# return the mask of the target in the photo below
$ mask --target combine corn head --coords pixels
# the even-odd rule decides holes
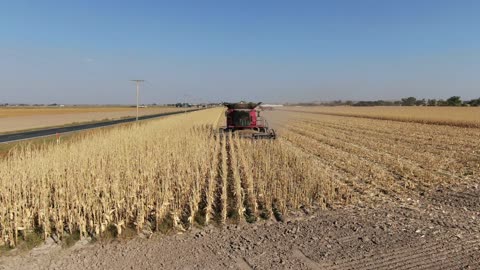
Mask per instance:
[[[259,106],[262,103],[251,103],[241,102],[239,103],[224,103],[223,105],[227,107],[226,113],[226,126],[220,129],[220,133],[231,132],[235,132],[238,136],[247,138],[258,139],[276,139],[276,134],[274,130],[269,128],[268,123],[265,119],[262,118],[260,114],[261,110]]]

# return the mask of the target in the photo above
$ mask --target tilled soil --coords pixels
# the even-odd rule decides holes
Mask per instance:
[[[223,269],[227,268],[236,269],[480,269],[480,188],[477,183],[455,187],[441,188],[414,198],[407,198],[402,201],[389,202],[373,207],[360,204],[350,207],[330,210],[310,209],[291,213],[284,222],[264,221],[251,224],[246,223],[219,227],[211,226],[186,232],[167,235],[155,234],[150,239],[139,237],[129,240],[100,241],[95,243],[81,241],[71,248],[64,249],[50,241],[46,244],[27,253],[0,257],[0,269]]]

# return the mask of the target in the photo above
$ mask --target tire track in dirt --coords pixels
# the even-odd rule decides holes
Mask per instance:
[[[294,249],[292,252],[294,258],[298,259],[299,260],[307,266],[308,268],[313,270],[318,269],[322,269],[324,266],[316,262],[309,258],[302,252],[298,249]]]
[[[323,265],[322,269],[330,270],[349,269],[357,269],[361,270],[372,269],[436,269],[448,263],[451,269],[457,269],[469,265],[468,260],[457,260],[455,258],[477,256],[480,260],[480,240],[476,239],[468,242],[463,241],[461,242],[457,241],[453,244],[444,242],[440,243],[435,242],[414,247],[407,245],[395,250],[392,250],[382,254],[378,250],[372,253],[351,258],[340,261],[332,262],[330,266]]]
[[[235,259],[236,263],[236,266],[241,270],[249,270],[253,269],[244,258],[239,257]]]

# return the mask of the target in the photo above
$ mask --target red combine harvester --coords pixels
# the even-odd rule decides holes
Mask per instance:
[[[260,112],[261,110],[259,106],[262,103],[252,103],[240,102],[238,103],[224,103],[223,105],[227,107],[226,116],[226,127],[221,128],[221,132],[236,132],[242,137],[246,137],[256,139],[276,139],[276,134],[273,129],[269,129],[267,121],[261,117]]]

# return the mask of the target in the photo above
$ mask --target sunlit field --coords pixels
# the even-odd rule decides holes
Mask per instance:
[[[130,107],[102,107],[54,107],[50,108],[42,107],[0,107],[0,133],[5,132],[10,132],[65,125],[107,120],[117,119],[125,117],[132,117],[136,115],[136,108]],[[139,109],[139,114],[143,115],[158,114],[184,110],[183,108],[167,107],[149,107]]]
[[[0,107],[0,118],[11,117],[23,116],[40,115],[52,115],[77,113],[100,112],[113,112],[133,110],[129,107],[114,107],[116,106],[102,107],[98,106],[92,107],[71,106],[63,107],[55,107],[33,106],[29,106],[27,107]]]
[[[480,129],[417,123],[320,114],[324,109],[310,108],[309,112],[279,111],[268,112],[269,119],[279,131],[279,138],[275,140],[258,140],[242,139],[231,134],[219,135],[216,128],[223,122],[224,108],[215,108],[87,134],[79,139],[66,143],[46,145],[40,149],[26,146],[14,149],[0,163],[0,245],[14,246],[29,234],[40,234],[45,238],[54,235],[59,238],[77,233],[84,237],[100,237],[107,232],[119,236],[126,230],[159,232],[166,226],[179,230],[187,230],[197,225],[255,222],[262,219],[282,220],[289,210],[312,206],[324,209],[332,209],[358,203],[374,205],[393,200],[398,201],[406,200],[411,195],[427,191],[436,187],[478,180],[480,159]],[[381,117],[385,108],[368,108],[370,114]],[[353,113],[351,108],[335,108],[335,113]],[[407,109],[402,109],[405,115],[415,115]]]
[[[336,107],[320,106],[302,107],[288,106],[282,110],[308,112],[322,114],[370,118],[375,119],[395,120],[400,121],[447,125],[462,126],[469,126],[480,127],[480,107],[427,107],[423,106],[419,107],[388,106],[368,107],[362,107],[340,106]]]

